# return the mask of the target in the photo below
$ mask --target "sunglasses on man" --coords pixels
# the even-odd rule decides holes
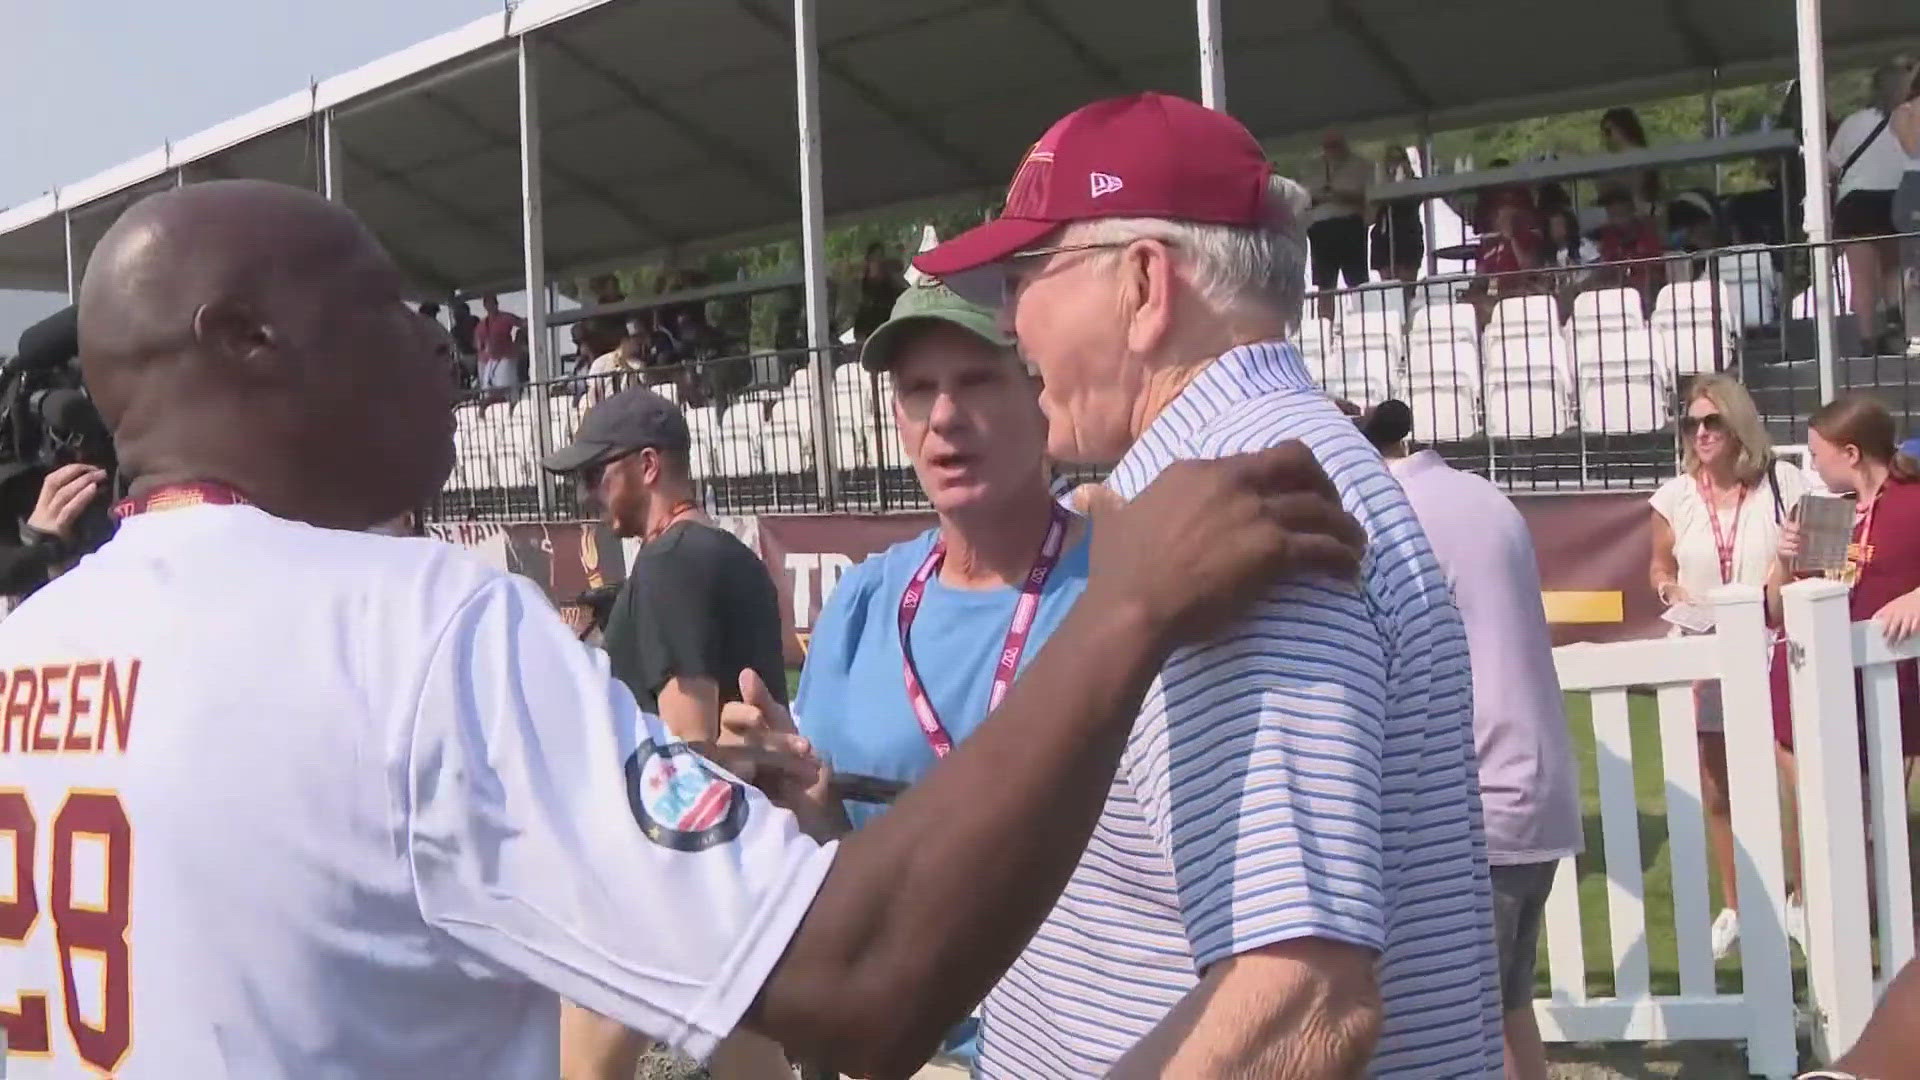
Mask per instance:
[[[618,462],[641,452],[644,448],[634,448],[613,453],[581,467],[576,474],[579,485],[589,490],[598,489],[607,468]]]

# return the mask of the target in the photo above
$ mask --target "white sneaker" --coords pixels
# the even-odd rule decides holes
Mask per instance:
[[[1806,919],[1803,903],[1797,898],[1791,898],[1786,909],[1785,921],[1786,929],[1792,941],[1799,945],[1803,954],[1808,953]]]
[[[1716,917],[1711,927],[1711,938],[1712,954],[1715,960],[1724,959],[1731,953],[1739,938],[1739,923],[1737,911],[1731,908],[1722,908]]]

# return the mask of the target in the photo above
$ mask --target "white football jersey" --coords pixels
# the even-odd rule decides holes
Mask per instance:
[[[109,544],[0,622],[0,1014],[10,1045],[7,1080],[50,1078],[554,1077],[559,994],[703,1058],[736,1025],[779,958],[827,872],[834,850],[804,837],[790,816],[676,742],[569,632],[537,588],[442,543],[315,529],[242,506],[202,506],[133,516]]]

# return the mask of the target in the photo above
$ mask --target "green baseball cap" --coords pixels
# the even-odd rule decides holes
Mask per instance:
[[[928,279],[906,289],[896,300],[889,318],[868,337],[862,348],[860,361],[866,370],[877,373],[889,370],[896,361],[899,344],[914,326],[931,322],[944,322],[958,327],[999,348],[1012,348],[1014,338],[1001,329],[994,313],[967,301],[937,281]]]

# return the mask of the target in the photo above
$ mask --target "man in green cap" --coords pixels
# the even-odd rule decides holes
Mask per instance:
[[[1050,491],[1046,420],[1038,404],[1038,384],[993,315],[931,282],[908,288],[864,345],[860,360],[867,371],[890,376],[893,416],[905,449],[939,521],[936,528],[860,562],[842,575],[816,622],[794,712],[794,723],[834,768],[851,828],[860,828],[883,810],[882,800],[917,781],[954,745],[977,727],[1076,602],[1087,580],[1089,543],[1086,522],[1058,506]],[[964,1062],[973,1054],[971,1023],[949,1039],[950,1058]],[[738,737],[753,735],[728,709],[722,719]]]

